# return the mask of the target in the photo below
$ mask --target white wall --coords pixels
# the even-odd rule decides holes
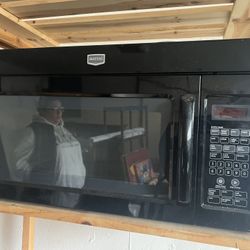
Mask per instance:
[[[228,248],[219,246],[196,243],[192,242],[160,237],[122,231],[100,228],[90,226],[54,221],[39,219],[37,218],[35,230],[35,250],[237,250],[234,248]],[[9,215],[0,213],[0,250],[21,250],[22,234],[22,217],[20,216]]]

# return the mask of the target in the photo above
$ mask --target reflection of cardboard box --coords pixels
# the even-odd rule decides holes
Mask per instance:
[[[143,148],[138,150],[137,150],[127,154],[123,156],[125,166],[126,166],[128,174],[128,178],[129,182],[136,183],[144,184],[149,183],[154,177],[155,179],[155,172],[154,174],[152,163],[150,158],[149,155],[148,149]]]
[[[150,159],[146,159],[146,160],[141,161],[134,164],[135,172],[136,173],[138,182],[142,184],[147,183],[149,183],[153,178],[152,164]]]

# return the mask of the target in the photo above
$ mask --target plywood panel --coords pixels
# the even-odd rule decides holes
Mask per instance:
[[[65,15],[84,13],[91,13],[106,12],[126,10],[148,9],[153,8],[175,7],[178,6],[192,6],[208,4],[229,3],[235,2],[232,0],[199,0],[195,1],[187,0],[127,0],[83,0],[62,0],[61,3],[57,0],[56,3],[50,3],[54,1],[42,1],[45,3],[41,3],[41,1],[32,1],[25,0],[21,1],[10,1],[10,3],[17,2],[18,6],[16,7],[8,7],[8,1],[2,2],[2,6],[20,18],[39,17]]]
[[[181,38],[182,34],[186,38],[209,36],[219,36],[223,35],[224,29],[227,22],[228,13],[214,13],[213,14],[201,15],[188,15],[160,18],[155,18],[153,19],[147,18],[140,20],[133,19],[129,20],[112,22],[112,21],[88,23],[69,24],[61,26],[60,25],[48,26],[40,26],[41,30],[61,43],[77,42],[86,41],[90,42],[97,41],[103,41],[132,40],[170,38]]]
[[[35,27],[44,26],[42,27],[59,25],[62,26],[69,24],[76,25],[80,23],[84,23],[105,22],[110,21],[117,22],[119,21],[126,22],[130,20],[134,21],[138,20],[147,19],[151,18],[153,23],[156,17],[158,20],[159,18],[174,17],[177,19],[182,16],[188,16],[191,18],[197,16],[203,19],[209,14],[220,13],[227,13],[231,12],[233,8],[233,4],[221,4],[219,5],[195,6],[186,8],[181,7],[175,8],[158,8],[146,10],[128,11],[123,11],[107,13],[97,13],[94,15],[85,14],[77,15],[68,15],[55,18],[56,17],[46,18],[24,19],[27,23]]]

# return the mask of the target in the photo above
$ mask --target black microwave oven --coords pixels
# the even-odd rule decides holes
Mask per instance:
[[[28,202],[80,210],[95,211],[142,218],[245,231],[250,231],[250,185],[249,181],[250,147],[250,61],[247,53],[250,49],[250,40],[229,40],[225,41],[213,41],[74,47],[4,50],[0,52],[0,198],[15,201]]]

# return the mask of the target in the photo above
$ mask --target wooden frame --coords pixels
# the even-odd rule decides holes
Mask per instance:
[[[120,216],[89,212],[75,211],[64,209],[51,208],[49,207],[34,205],[30,205],[22,203],[15,203],[7,201],[0,201],[0,212],[11,214],[20,215],[24,217],[23,224],[23,239],[22,250],[34,250],[34,228],[35,218],[40,218],[61,221],[107,228],[153,235],[197,242],[238,248],[241,250],[250,250],[250,233],[236,232],[202,227],[155,221],[124,217]]]
[[[39,0],[6,0],[0,3],[0,16],[1,28],[0,32],[3,36],[2,42],[6,41],[6,45],[14,47],[38,47],[80,45],[115,43],[121,43],[125,42],[134,43],[150,42],[176,40],[180,41],[191,40],[245,38],[250,37],[249,27],[250,23],[249,18],[250,0],[200,0],[196,1],[186,0],[143,0],[139,1],[133,0],[105,0],[101,1],[95,0],[49,0],[45,1]]]

